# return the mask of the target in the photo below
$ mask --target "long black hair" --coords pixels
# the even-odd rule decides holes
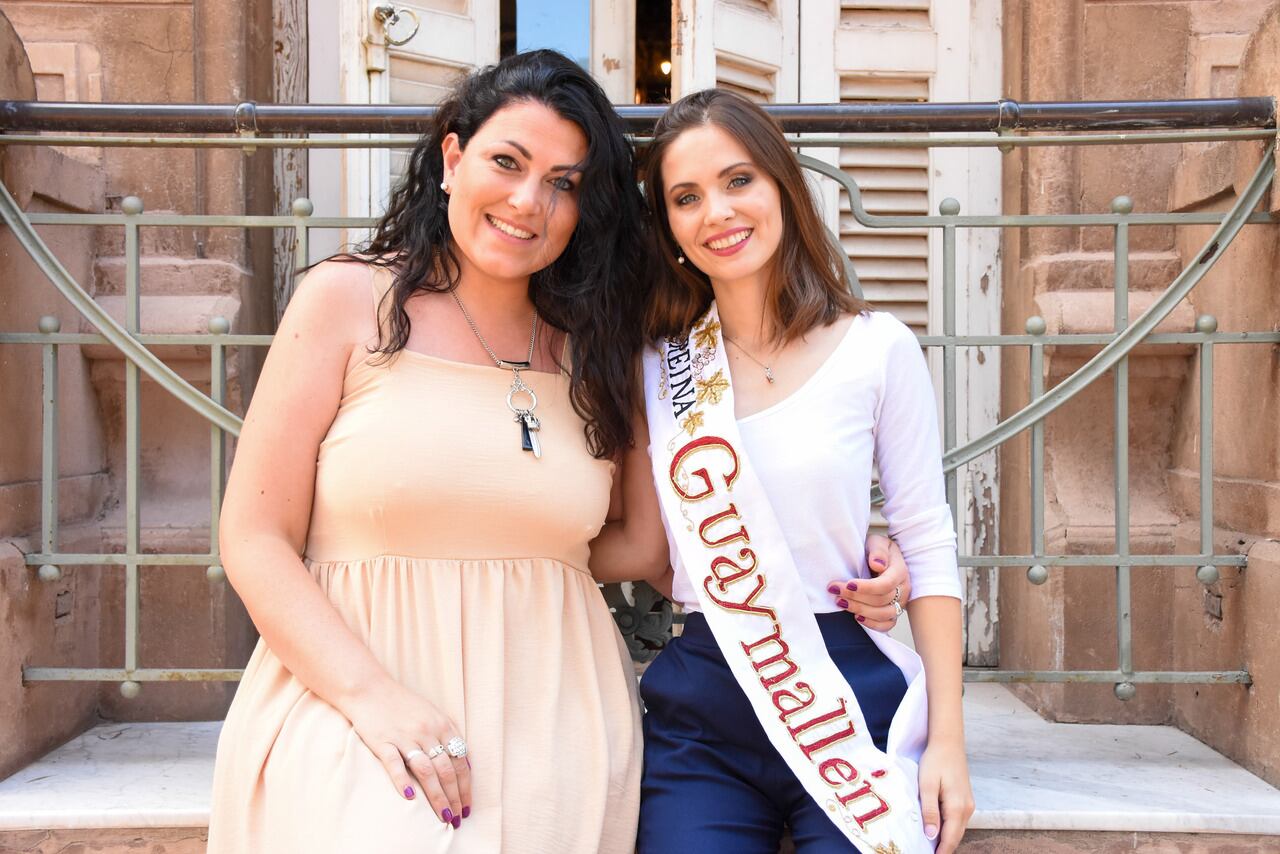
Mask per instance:
[[[645,298],[642,265],[643,199],[636,182],[634,152],[604,91],[579,65],[556,51],[538,50],[518,54],[464,77],[438,109],[429,128],[412,152],[404,180],[396,187],[370,241],[360,251],[361,260],[393,270],[395,282],[385,298],[392,301],[375,351],[389,358],[406,346],[411,326],[405,305],[418,292],[449,292],[458,286],[460,270],[447,216],[448,195],[439,187],[443,178],[442,140],[455,132],[463,149],[494,113],[513,102],[539,102],[581,129],[589,145],[578,183],[578,223],[563,252],[551,264],[530,276],[530,297],[545,323],[570,334],[570,403],[584,421],[589,451],[597,458],[613,457],[632,442],[631,418],[639,388],[633,366],[642,342],[641,319]]]

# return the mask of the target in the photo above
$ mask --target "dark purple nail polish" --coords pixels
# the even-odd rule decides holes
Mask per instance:
[[[833,583],[827,587],[828,593],[835,594],[839,593],[840,589],[838,584]]]
[[[461,814],[464,819],[469,817],[471,812],[471,806],[464,806]]]
[[[858,587],[856,582],[850,581],[852,582],[847,583],[846,588],[851,592],[857,592]]]
[[[451,810],[449,808],[445,808],[442,812],[442,816],[443,820],[447,823],[454,823],[454,817]]]
[[[863,623],[865,623],[865,617],[862,615],[855,615],[858,622]]]
[[[837,606],[843,609],[848,607],[849,603],[846,599],[840,598],[836,600]]]
[[[882,568],[887,564],[884,559],[879,557],[875,557],[871,559],[871,563],[876,566]]]
[[[403,790],[404,798],[412,800],[415,796],[415,792],[412,786],[408,786]]]
[[[452,826],[456,829],[460,829],[461,820],[461,816],[457,817],[454,817],[451,822]]]

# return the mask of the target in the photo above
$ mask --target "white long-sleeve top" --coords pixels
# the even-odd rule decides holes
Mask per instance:
[[[873,460],[877,463],[885,501],[882,512],[910,570],[912,598],[941,595],[962,598],[956,558],[956,536],[945,496],[935,398],[923,354],[911,330],[887,312],[867,312],[857,316],[831,355],[798,390],[772,407],[738,420],[743,445],[766,491],[789,546],[814,614],[838,610],[827,588],[832,579],[850,580],[870,576],[865,563],[865,543],[869,522]],[[701,610],[678,554],[672,551],[673,597],[687,610]]]

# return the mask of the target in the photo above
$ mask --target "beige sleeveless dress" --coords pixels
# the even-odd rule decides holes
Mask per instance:
[[[598,587],[587,571],[588,542],[602,526],[609,500],[612,464],[591,458],[563,375],[525,371],[525,382],[537,392],[543,459],[521,450],[519,430],[505,404],[511,372],[403,351],[388,364],[357,363],[345,378],[340,408],[319,452],[306,564],[335,607],[391,675],[432,701],[457,724],[469,746],[474,780],[472,813],[457,830],[437,819],[423,795],[406,801],[342,715],[296,680],[261,641],[252,656],[221,733],[216,760],[209,852],[337,852],[460,852],[558,854],[633,851],[638,807],[641,751],[638,704],[630,661]]]

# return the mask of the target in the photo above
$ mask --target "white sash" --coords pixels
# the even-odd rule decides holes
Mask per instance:
[[[907,678],[908,690],[890,728],[887,755],[874,746],[852,689],[829,655],[777,519],[742,444],[735,417],[728,365],[720,341],[720,326],[714,303],[687,339],[647,349],[644,361],[646,400],[654,475],[669,539],[677,551],[718,645],[772,744],[817,804],[862,854],[932,854],[935,845],[924,836],[919,805],[917,761],[925,742],[926,707],[923,667],[914,652],[877,631],[868,633]]]

